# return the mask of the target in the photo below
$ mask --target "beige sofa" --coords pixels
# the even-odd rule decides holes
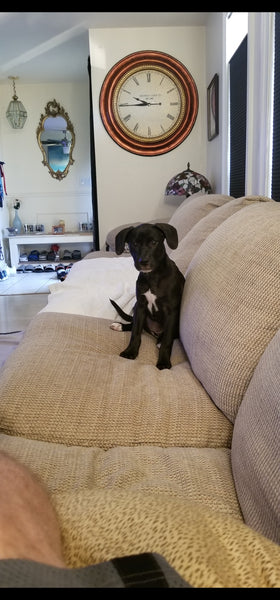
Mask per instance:
[[[111,331],[110,319],[53,310],[43,311],[33,318],[20,343],[0,371],[0,446],[31,468],[47,485],[60,520],[67,565],[77,567],[144,551],[159,552],[194,588],[258,587],[271,588],[280,586],[280,415],[280,204],[266,197],[248,197],[237,199],[221,195],[196,195],[185,200],[169,221],[177,228],[180,242],[177,249],[169,252],[186,277],[180,317],[180,338],[174,342],[171,369],[160,371],[156,368],[157,349],[153,338],[145,332],[137,359],[132,361],[121,358],[118,353],[126,346],[129,333]],[[69,275],[68,287],[60,288],[71,296],[71,284],[86,261],[89,269],[105,254],[97,251],[78,263]]]

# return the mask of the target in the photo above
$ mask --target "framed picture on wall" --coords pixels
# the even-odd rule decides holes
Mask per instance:
[[[213,140],[219,133],[219,78],[218,74],[215,74],[212,80],[207,89],[207,115],[208,137],[209,141]]]

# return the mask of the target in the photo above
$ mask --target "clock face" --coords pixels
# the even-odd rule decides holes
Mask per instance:
[[[185,99],[182,87],[178,78],[171,76],[166,69],[149,66],[141,69],[136,68],[123,78],[116,87],[113,97],[113,109],[118,123],[121,128],[135,139],[146,140],[162,140],[170,136],[182,120],[185,108]]]
[[[129,55],[117,63],[109,72],[103,83],[100,96],[100,112],[104,126],[114,141],[123,148],[133,153],[152,156],[170,151],[181,143],[189,134],[195,122],[198,109],[198,97],[195,82],[184,65],[169,55],[154,51],[143,51]]]

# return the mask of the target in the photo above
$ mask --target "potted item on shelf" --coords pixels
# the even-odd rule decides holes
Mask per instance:
[[[58,226],[52,226],[52,233],[55,234],[64,234],[65,232],[65,227],[61,225],[56,225]]]
[[[18,211],[20,207],[20,201],[16,199],[13,208],[14,206],[15,213],[12,225],[15,230],[16,230],[16,234],[20,234],[22,230],[22,223],[20,218],[18,214]]]

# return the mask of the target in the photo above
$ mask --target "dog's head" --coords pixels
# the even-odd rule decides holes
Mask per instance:
[[[130,252],[133,258],[135,267],[138,271],[149,272],[157,268],[160,262],[166,254],[164,242],[165,238],[168,245],[171,249],[175,249],[178,244],[178,237],[176,229],[171,225],[163,223],[159,223],[153,224],[145,223],[135,227],[131,226],[120,231],[117,235],[115,241],[116,252],[119,256],[123,252],[126,244],[128,244]]]

